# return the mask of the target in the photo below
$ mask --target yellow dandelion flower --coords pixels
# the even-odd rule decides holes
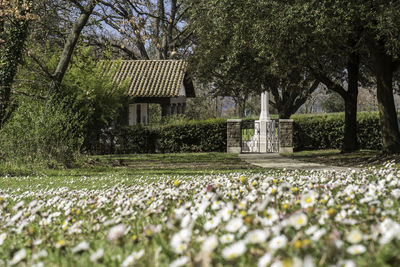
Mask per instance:
[[[302,246],[302,241],[300,240],[296,240],[293,245],[296,249],[300,249]]]

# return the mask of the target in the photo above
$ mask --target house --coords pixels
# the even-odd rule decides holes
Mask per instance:
[[[188,64],[185,60],[124,60],[120,61],[112,61],[111,64],[107,64],[108,68],[115,66],[115,73],[112,80],[119,85],[127,83],[127,90],[126,94],[133,98],[129,105],[129,125],[135,125],[141,123],[148,124],[149,118],[149,103],[161,104],[162,116],[167,116],[175,114],[184,114],[186,106],[186,99],[189,97],[195,97],[193,82],[189,77],[187,72]]]

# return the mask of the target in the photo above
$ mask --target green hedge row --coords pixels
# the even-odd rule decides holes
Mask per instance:
[[[164,153],[193,152],[226,152],[226,120],[222,119],[213,119],[215,120],[195,121],[181,122],[160,126],[144,127],[140,125],[136,126],[125,126],[105,131],[99,143],[98,149],[97,153],[108,154],[149,153],[159,152]]]
[[[303,150],[332,149],[340,149],[343,141],[344,127],[344,113],[335,113],[333,114],[303,115],[298,115],[292,116],[294,123],[294,150],[298,151]],[[379,126],[379,116],[377,112],[361,112],[357,114],[357,122],[358,140],[361,149],[369,149],[378,150],[382,148],[381,136]]]
[[[227,135],[226,120],[222,119],[213,119],[215,120],[193,121],[185,122],[153,128],[157,134],[157,145],[160,152],[170,153],[177,152],[226,152],[226,143]]]
[[[100,142],[98,152],[107,154],[148,153],[160,152],[165,153],[192,152],[226,152],[226,119],[213,119],[215,120],[179,122],[162,126],[142,127],[144,126],[127,126],[114,129],[105,132]],[[340,149],[343,141],[344,125],[344,113],[334,113],[336,114],[298,115],[292,116],[294,123],[294,150]],[[358,114],[358,139],[360,148],[378,150],[382,148],[381,137],[379,127],[379,117],[377,112],[362,112]]]

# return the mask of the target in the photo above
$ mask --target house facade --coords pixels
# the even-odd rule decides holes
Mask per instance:
[[[132,99],[129,104],[128,111],[128,125],[148,124],[149,120],[149,103],[160,104],[162,112],[161,116],[169,116],[175,114],[184,114],[186,107],[186,100],[190,97],[195,97],[194,86],[187,72],[188,64],[185,60],[125,60],[121,61],[112,61],[111,64],[107,64],[107,68],[115,67],[115,73],[112,80],[119,85],[124,84],[128,88],[126,94]]]

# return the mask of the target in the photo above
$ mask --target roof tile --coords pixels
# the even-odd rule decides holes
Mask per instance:
[[[175,97],[179,96],[180,89],[184,81],[185,74],[187,70],[187,62],[182,60],[124,60],[122,61],[111,61],[110,64],[103,64],[105,71],[108,71],[114,67],[116,68],[116,72],[113,77],[113,80],[119,85],[128,80],[128,94],[132,96],[143,97]]]

